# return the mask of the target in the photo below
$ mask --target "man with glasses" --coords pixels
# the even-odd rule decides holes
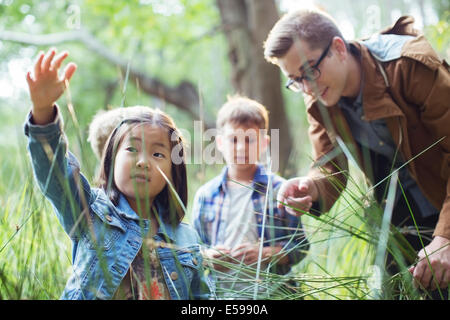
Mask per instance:
[[[409,269],[418,285],[426,289],[447,288],[450,281],[450,74],[448,64],[439,58],[425,38],[413,28],[413,17],[401,17],[393,26],[361,42],[345,40],[331,17],[320,11],[302,10],[287,14],[275,24],[264,45],[266,60],[279,66],[282,71],[289,79],[285,87],[296,92],[303,92],[309,125],[309,136],[312,142],[314,163],[306,176],[291,179],[284,183],[278,194],[279,207],[286,203],[286,210],[295,216],[307,211],[317,214],[328,211],[340,195],[347,184],[349,160],[363,171],[374,187],[375,197],[378,203],[385,205],[390,173],[397,172],[399,181],[393,209],[391,223],[405,232],[405,237],[418,254],[418,264],[413,264],[415,256],[404,255],[407,263],[413,266]],[[391,256],[387,270],[399,270]],[[417,236],[416,224],[425,231]]]

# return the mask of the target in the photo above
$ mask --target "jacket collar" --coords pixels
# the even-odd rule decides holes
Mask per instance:
[[[162,213],[169,209],[164,207],[158,202],[155,203],[156,208],[159,218],[160,224],[157,233],[164,240],[166,236],[173,242],[175,239],[175,235],[176,227],[172,226],[171,224],[167,224],[161,216],[167,216]],[[129,203],[123,194],[120,194],[119,200],[117,208],[123,217],[133,220],[137,222],[141,221],[141,220],[137,213],[130,207]]]
[[[139,221],[140,219],[137,213],[132,209],[127,200],[123,194],[120,194],[118,203],[117,208],[123,217],[132,220]]]
[[[361,52],[361,59],[360,61],[365,81],[368,85],[364,86],[363,91],[363,107],[365,120],[370,121],[385,118],[399,116],[403,115],[402,111],[394,104],[393,104],[390,96],[388,84],[385,81],[377,63],[367,48],[363,45],[357,42],[351,43]]]

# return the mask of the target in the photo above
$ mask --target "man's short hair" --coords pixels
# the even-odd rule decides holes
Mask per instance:
[[[227,96],[227,101],[220,109],[217,116],[216,125],[218,130],[222,129],[227,124],[250,126],[248,125],[255,125],[262,129],[268,129],[268,111],[263,105],[256,101],[240,95]]]
[[[324,12],[316,9],[301,9],[285,14],[274,26],[270,32],[264,44],[264,55],[266,60],[272,63],[276,63],[278,58],[284,57],[295,41],[302,40],[309,44],[311,50],[321,48],[325,48],[335,36],[344,39],[333,18]]]

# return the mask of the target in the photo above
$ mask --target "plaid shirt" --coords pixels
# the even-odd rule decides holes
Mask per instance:
[[[279,266],[276,271],[283,274],[288,272],[291,266],[299,262],[304,256],[304,252],[308,249],[309,245],[304,234],[301,222],[299,218],[286,213],[285,209],[278,209],[276,201],[276,191],[281,185],[284,179],[274,174],[270,176],[273,187],[267,194],[267,186],[269,181],[269,177],[266,170],[262,165],[258,165],[251,187],[253,190],[251,199],[257,224],[257,232],[260,238],[262,232],[263,214],[265,203],[266,195],[271,193],[270,198],[274,199],[267,205],[263,245],[266,246],[281,246],[289,258],[289,263],[285,266]],[[230,198],[227,191],[227,172],[228,168],[225,166],[220,175],[200,187],[195,196],[193,207],[193,223],[201,238],[204,243],[209,246],[214,246],[219,245],[218,240],[224,238],[223,232],[225,232],[224,221],[222,213],[230,208]]]

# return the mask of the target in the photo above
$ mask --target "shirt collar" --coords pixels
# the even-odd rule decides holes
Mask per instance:
[[[263,186],[267,185],[268,181],[268,173],[263,164],[257,164],[257,166],[252,182],[252,186],[265,185]],[[227,188],[227,183],[228,179],[227,175],[228,171],[228,166],[225,166],[222,170],[217,181],[217,184],[213,186],[226,192]]]
[[[266,185],[268,182],[268,173],[264,165],[260,164],[258,164],[257,167],[257,169],[254,176],[253,182],[254,184],[257,183]]]

